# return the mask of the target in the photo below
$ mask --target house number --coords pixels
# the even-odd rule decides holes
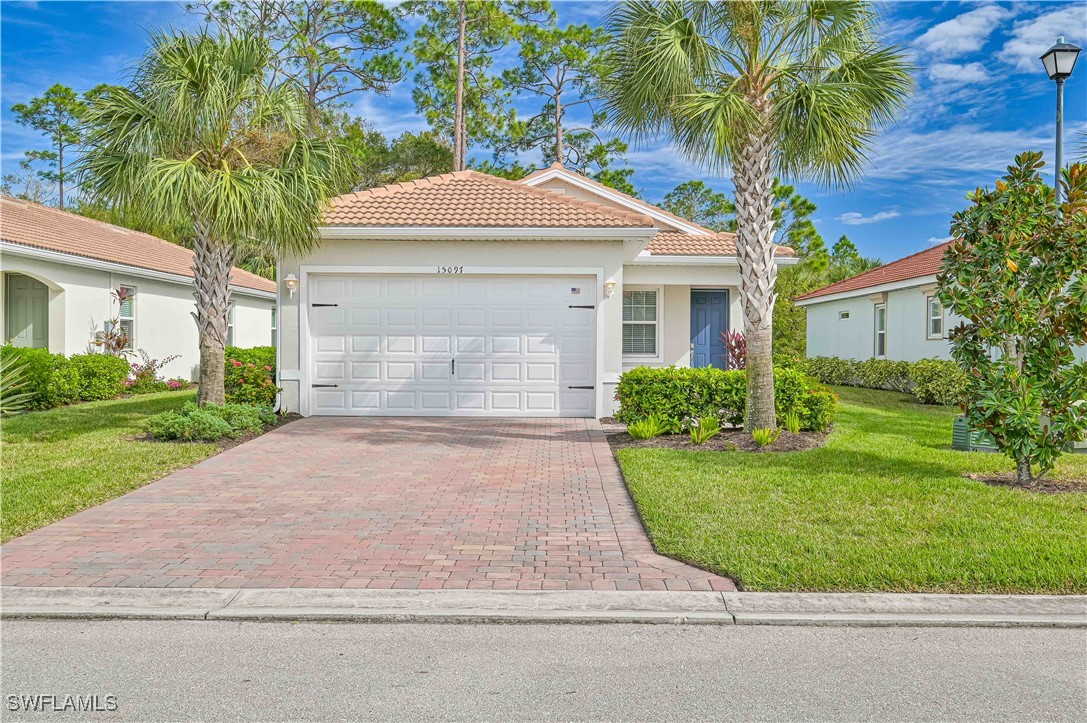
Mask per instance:
[[[438,274],[463,274],[464,270],[464,266],[438,266]]]

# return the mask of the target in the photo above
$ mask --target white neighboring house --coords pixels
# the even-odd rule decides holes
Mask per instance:
[[[17,346],[43,348],[66,355],[95,351],[94,341],[111,319],[116,318],[129,334],[132,350],[143,349],[155,359],[181,355],[162,371],[167,377],[197,378],[199,359],[198,332],[192,315],[195,310],[192,251],[156,237],[3,195],[0,199],[0,319],[3,326],[3,340]],[[265,346],[275,342],[275,283],[240,269],[233,270],[233,286],[230,337],[227,342],[240,347]],[[120,306],[111,294],[122,287],[134,295]]]
[[[304,258],[280,258],[279,380],[287,407],[307,415],[382,415],[598,417],[613,413],[615,387],[623,371],[638,366],[725,366],[721,331],[742,328],[735,236],[706,229],[556,165],[514,182],[469,170],[350,194],[334,199],[321,233],[322,245]],[[794,263],[789,249],[779,249],[778,263]]]
[[[911,361],[927,358],[951,359],[948,332],[963,320],[946,311],[936,296],[936,277],[950,241],[796,298],[793,303],[807,309],[807,357],[835,357],[859,360],[874,358]],[[1076,352],[1078,357],[1087,359],[1087,349],[1080,347]]]

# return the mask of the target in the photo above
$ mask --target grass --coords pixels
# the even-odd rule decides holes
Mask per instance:
[[[962,474],[1012,471],[1012,461],[1002,455],[958,452],[949,449],[955,409],[920,406],[895,393],[839,387],[843,407],[826,447],[806,452],[784,453],[697,452],[661,449],[624,449],[617,454],[624,474],[657,551],[732,578],[748,591],[901,591],[960,593],[1087,593],[1087,493],[1043,494],[995,487],[963,478]],[[1065,455],[1051,477],[1087,477],[1087,455]]]
[[[169,444],[141,441],[132,438],[143,432],[143,422],[151,415],[178,408],[195,397],[195,391],[160,393],[78,405],[22,415],[4,420],[0,426],[2,448],[3,480],[0,486],[0,538],[5,541],[126,493],[175,470],[196,463],[219,450],[216,444]]]

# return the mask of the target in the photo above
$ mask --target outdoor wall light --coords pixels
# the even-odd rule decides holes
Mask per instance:
[[[284,281],[286,286],[289,291],[290,298],[294,297],[295,293],[299,286],[299,281],[296,275],[291,273],[285,277]]]
[[[610,298],[617,284],[617,282],[612,278],[608,278],[603,284],[603,289],[605,297]]]

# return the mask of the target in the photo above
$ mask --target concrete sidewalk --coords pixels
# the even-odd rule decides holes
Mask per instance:
[[[279,589],[41,588],[0,587],[0,617],[7,619],[165,619],[267,621],[579,623],[675,623],[729,625],[1036,627],[1087,628],[1087,596],[772,593],[595,591],[502,591]]]

